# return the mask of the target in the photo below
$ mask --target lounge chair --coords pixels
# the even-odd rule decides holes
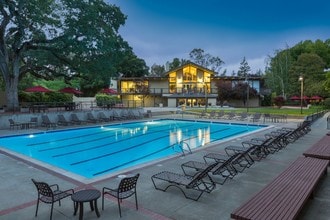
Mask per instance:
[[[206,118],[207,116],[206,111],[204,109],[199,116],[199,118]]]
[[[252,122],[258,122],[261,118],[262,114],[261,116],[261,113],[257,113],[253,114],[251,118],[250,118]]]
[[[71,116],[71,122],[75,124],[80,124],[78,125],[82,124],[87,123],[86,121],[82,120],[81,121],[75,113],[72,113]]]
[[[112,111],[112,116],[114,120],[124,120],[128,118],[124,117],[115,110]]]
[[[57,125],[57,123],[53,122],[52,123],[47,115],[42,115],[41,118],[42,119],[41,126],[43,126],[49,128],[53,127],[54,129]]]
[[[36,117],[32,117],[30,118],[29,127],[32,128],[37,128],[38,126],[38,118]]]
[[[217,113],[217,118],[219,119],[223,119],[225,116],[224,110],[222,110]]]
[[[43,182],[39,182],[33,179],[31,179],[35,186],[36,186],[38,194],[37,204],[36,208],[35,217],[37,217],[39,204],[40,201],[46,203],[51,204],[51,210],[50,219],[52,219],[53,209],[54,203],[58,201],[60,206],[61,205],[60,201],[65,198],[70,196],[74,193],[74,189],[70,189],[63,191],[60,190],[58,185],[57,184],[49,185],[47,183]]]
[[[64,115],[60,114],[59,116],[58,114],[58,123],[57,121],[58,125],[62,125],[66,126],[72,124],[72,123],[65,118]]]
[[[224,119],[231,120],[235,118],[236,114],[234,111],[232,111],[228,113],[224,116]]]
[[[225,151],[227,154],[228,155],[233,155],[237,153],[245,153],[248,158],[253,161],[256,160],[258,161],[264,158],[268,155],[268,151],[266,149],[267,144],[269,144],[272,139],[273,138],[267,138],[261,143],[257,142],[249,141],[242,142],[242,146],[229,146],[225,147]]]
[[[130,177],[126,177],[122,179],[121,180],[119,184],[119,185],[114,188],[103,187],[102,192],[102,210],[104,210],[104,198],[106,194],[110,195],[116,198],[117,198],[117,203],[118,203],[120,218],[121,216],[121,209],[120,204],[122,200],[130,197],[134,195],[135,195],[136,210],[138,210],[138,206],[136,188],[137,182],[140,174],[139,173],[135,175]]]
[[[210,113],[210,114],[208,118],[211,119],[217,118],[215,117],[217,116],[215,111],[213,109]]]
[[[225,182],[228,178],[232,178],[236,175],[237,171],[233,169],[230,163],[231,161],[231,159],[227,159],[226,161],[222,162],[218,162],[218,165],[213,168],[210,173],[213,175],[218,176],[220,176],[221,180],[219,181],[215,181],[216,180],[212,178],[215,182],[221,185],[225,183]],[[193,169],[196,171],[201,171],[207,168],[210,164],[202,162],[196,161],[189,161],[182,164],[181,163],[181,167],[185,175],[190,175],[187,171],[186,169],[189,168]],[[219,179],[218,177],[217,180]]]
[[[238,120],[243,121],[247,119],[249,115],[248,114],[247,112],[243,112],[239,114],[234,117],[235,120]]]
[[[244,172],[245,168],[248,168],[255,162],[249,158],[251,157],[249,156],[244,153],[237,153],[231,156],[226,155],[218,153],[209,153],[205,155],[204,154],[203,158],[206,163],[208,163],[208,160],[216,161],[216,162],[220,161],[221,162],[229,161],[231,165],[233,170],[232,173]]]
[[[10,124],[10,129],[15,129],[16,128],[17,129],[21,127],[21,123],[16,122],[12,119],[8,119]]]
[[[91,123],[97,123],[98,121],[91,112],[88,112],[87,115],[87,121]]]
[[[104,122],[109,122],[110,121],[110,117],[108,117],[103,113],[105,112],[99,112],[98,116],[98,120]]]
[[[196,173],[194,176],[186,175],[175,173],[168,171],[163,171],[159,173],[152,176],[151,179],[156,190],[160,190],[165,192],[168,188],[172,186],[176,187],[184,194],[185,198],[190,199],[197,201],[201,197],[203,193],[210,193],[215,189],[216,185],[208,173],[216,166],[219,164],[217,162],[210,165],[205,169],[201,171]],[[189,196],[186,194],[185,190],[198,192],[197,197]],[[156,184],[159,180],[160,184],[166,182],[166,185],[163,189]]]

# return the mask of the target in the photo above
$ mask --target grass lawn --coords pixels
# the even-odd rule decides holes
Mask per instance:
[[[290,108],[282,107],[284,108],[267,107],[249,108],[248,111],[249,114],[258,113],[262,113],[262,114],[266,113],[273,114],[284,114],[292,116],[304,116],[319,112],[326,109],[322,106],[312,106],[308,109],[303,109],[301,115],[301,109],[300,107],[294,108]],[[218,112],[218,111],[223,110],[226,112],[230,112],[233,111],[237,113],[243,112],[247,112],[247,108],[227,108],[229,109],[221,108],[213,108],[211,107],[207,109],[207,112],[210,112],[214,110]],[[196,109],[192,108],[188,110],[190,111],[194,111],[199,112],[206,110],[204,109]]]

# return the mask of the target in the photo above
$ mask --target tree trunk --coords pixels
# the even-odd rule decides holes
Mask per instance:
[[[13,65],[13,73],[11,73],[9,72],[9,68],[6,68],[4,73],[5,85],[6,103],[8,111],[14,111],[19,110],[18,92],[19,72],[19,61],[20,60],[16,59],[15,60],[12,65]]]

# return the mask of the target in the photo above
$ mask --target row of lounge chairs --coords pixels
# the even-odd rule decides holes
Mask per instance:
[[[77,114],[73,113],[71,114],[69,118],[67,118],[62,114],[58,114],[57,117],[57,121],[55,122],[50,120],[48,116],[47,115],[43,115],[41,119],[42,119],[41,126],[48,127],[48,128],[55,127],[58,125],[63,126],[74,125],[78,125],[90,123],[101,123],[108,122],[116,120],[140,119],[144,118],[144,114],[140,111],[126,110],[122,110],[118,113],[115,109],[108,116],[103,112],[99,112],[95,115],[91,112],[87,112],[84,118],[79,118]]]
[[[209,114],[205,111],[202,112],[199,117],[202,118],[214,119],[231,120],[245,121],[245,120],[254,122],[258,122],[259,121],[263,118],[263,122],[287,122],[287,115],[269,114],[268,113],[264,114],[259,113],[249,114],[246,112],[236,113],[235,111],[227,112],[223,110],[218,111],[212,110]]]
[[[213,191],[217,184],[224,184],[228,178],[232,179],[235,176],[253,165],[255,161],[259,161],[264,158],[269,154],[277,152],[304,135],[310,131],[310,122],[305,121],[296,128],[282,128],[268,133],[261,137],[252,138],[251,140],[242,142],[242,146],[229,146],[225,147],[225,154],[217,153],[209,153],[203,156],[204,161],[190,161],[180,164],[184,174],[167,171],[163,171],[152,176],[151,179],[156,190],[166,191],[170,187],[178,187],[187,199],[191,199],[196,201],[201,197],[204,192],[209,193]],[[193,191],[197,192],[197,195],[188,194],[188,191]]]

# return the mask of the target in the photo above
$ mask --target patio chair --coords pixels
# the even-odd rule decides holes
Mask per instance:
[[[53,209],[54,203],[58,201],[59,203],[59,207],[61,204],[61,200],[72,195],[74,193],[74,189],[70,189],[63,191],[60,190],[58,185],[57,184],[49,185],[47,183],[43,182],[39,182],[33,179],[31,179],[35,186],[36,186],[38,194],[37,204],[36,208],[35,217],[37,217],[39,204],[40,201],[49,204],[51,204],[51,208],[50,219],[52,219]]]
[[[203,193],[210,193],[215,189],[216,185],[208,173],[219,163],[217,162],[210,165],[204,170],[198,172],[193,176],[181,174],[168,171],[163,171],[152,176],[151,179],[156,190],[160,190],[165,192],[168,188],[172,186],[177,188],[184,194],[185,198],[190,199],[196,201],[201,197]],[[189,196],[186,194],[185,190],[195,191],[198,192],[197,197]],[[156,182],[167,183],[166,186],[162,188],[157,185]]]
[[[74,113],[72,113],[71,116],[71,122],[75,124],[80,124],[78,125],[83,124],[88,123],[86,121],[79,119],[77,115]]]
[[[97,123],[98,121],[91,112],[88,112],[87,115],[87,121],[91,123]]]
[[[38,126],[38,118],[36,117],[32,117],[30,118],[29,127],[32,128],[37,128]]]
[[[57,121],[58,125],[62,125],[67,126],[71,124],[73,124],[65,118],[64,115],[60,114],[58,116],[58,123]]]
[[[49,128],[53,127],[54,128],[58,125],[54,122],[51,122],[48,116],[46,115],[42,115],[41,118],[42,119],[41,126]]]
[[[120,204],[122,200],[130,197],[134,195],[135,196],[136,210],[138,210],[138,205],[136,189],[138,179],[140,174],[139,173],[133,176],[122,178],[119,184],[116,188],[113,188],[103,187],[102,192],[102,210],[104,210],[104,196],[108,194],[118,199],[117,200],[117,201],[119,209],[119,214],[121,218],[121,208]]]
[[[8,119],[10,124],[10,129],[15,129],[16,128],[17,129],[21,127],[21,123],[16,122],[12,119]]]
[[[110,117],[107,117],[104,112],[99,112],[98,115],[98,120],[104,122],[109,122],[110,121]]]

